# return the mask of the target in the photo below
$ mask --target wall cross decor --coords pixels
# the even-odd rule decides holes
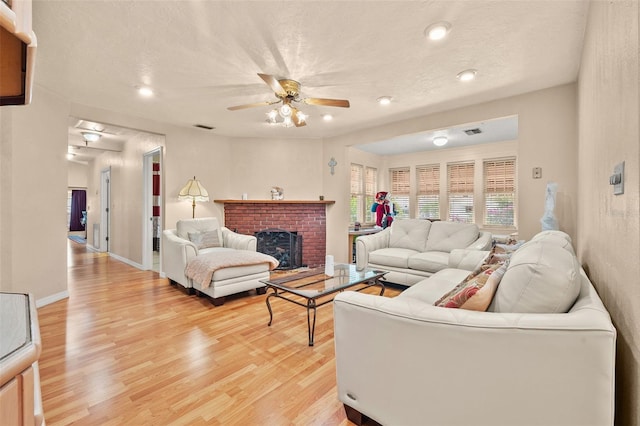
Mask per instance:
[[[333,175],[334,175],[335,170],[334,169],[337,164],[338,164],[335,159],[336,158],[332,157],[331,158],[328,164],[331,170],[330,172],[332,176]]]

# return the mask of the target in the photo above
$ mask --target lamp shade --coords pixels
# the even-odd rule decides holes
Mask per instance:
[[[178,197],[181,200],[185,200],[202,202],[209,201],[209,196],[207,191],[195,177],[193,179],[189,179],[185,186],[180,190]]]

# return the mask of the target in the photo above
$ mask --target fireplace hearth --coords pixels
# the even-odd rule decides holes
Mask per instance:
[[[294,269],[303,266],[302,261],[302,236],[295,231],[290,231],[274,228],[254,232],[257,239],[257,251],[275,257],[279,262],[279,266],[275,269],[282,270]]]

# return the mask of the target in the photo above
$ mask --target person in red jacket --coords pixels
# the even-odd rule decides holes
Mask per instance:
[[[381,191],[376,194],[376,227],[379,227],[383,229],[390,226],[393,220],[388,193],[388,192]]]

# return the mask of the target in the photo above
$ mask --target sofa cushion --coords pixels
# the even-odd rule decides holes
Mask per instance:
[[[452,289],[455,285],[463,280],[469,275],[469,271],[458,269],[448,268],[437,272],[429,277],[422,280],[403,291],[397,298],[411,298],[427,304],[432,305],[444,294]]]
[[[538,242],[545,242],[552,243],[564,248],[570,252],[575,255],[574,248],[573,250],[571,237],[567,234],[561,231],[553,230],[546,230],[548,231],[543,231],[535,235],[527,244]]]
[[[176,224],[176,232],[179,237],[189,241],[188,232],[196,232],[213,231],[217,230],[218,234],[218,239],[221,243],[223,241],[221,228],[217,218],[213,217],[209,217],[205,218],[199,218],[179,220]]]
[[[431,251],[429,252],[423,252],[412,255],[408,260],[408,267],[412,269],[430,272],[436,272],[449,267],[449,253],[445,252]]]
[[[194,243],[198,249],[201,249],[215,247],[220,247],[222,246],[221,242],[219,238],[219,234],[217,230],[211,230],[213,231],[193,232],[188,232],[188,236],[190,241]]]
[[[426,251],[435,251],[450,252],[454,249],[466,248],[479,238],[479,229],[476,224],[470,224],[464,223],[439,221],[432,224],[426,243]]]
[[[369,255],[369,263],[401,268],[408,268],[408,262],[409,258],[417,253],[417,251],[404,248],[384,248],[371,252]]]
[[[509,265],[503,277],[489,309],[490,311],[508,313],[560,313],[567,312],[575,301],[580,291],[580,266],[572,252],[552,242],[543,241],[531,241],[525,244],[512,254]]]
[[[425,251],[425,243],[430,234],[431,222],[427,220],[415,219],[400,219],[394,221],[390,229],[389,247],[409,249],[419,252]]]

